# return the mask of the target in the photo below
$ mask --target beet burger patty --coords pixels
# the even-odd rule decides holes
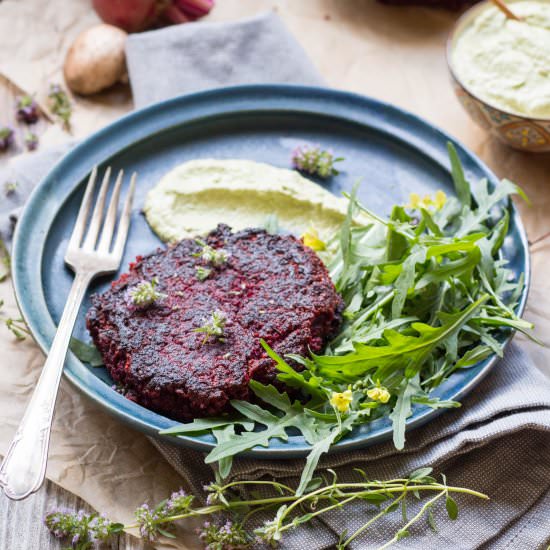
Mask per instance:
[[[276,376],[274,365],[259,342],[263,338],[278,354],[320,352],[329,337],[334,336],[340,325],[343,301],[337,293],[324,265],[314,252],[293,236],[272,235],[260,229],[249,229],[233,234],[228,226],[220,225],[203,240],[188,239],[145,257],[138,257],[128,273],[122,275],[105,293],[92,296],[92,306],[87,315],[87,326],[111,376],[121,385],[127,397],[149,408],[176,419],[215,415],[227,410],[231,399],[249,399],[249,379],[270,383]],[[136,299],[136,292],[153,281],[156,300],[142,303]]]

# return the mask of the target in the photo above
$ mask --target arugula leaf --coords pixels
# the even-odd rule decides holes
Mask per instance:
[[[447,148],[451,165],[451,172],[453,181],[458,198],[463,205],[469,208],[471,204],[470,186],[465,177],[463,169],[455,147],[452,142],[447,142]]]
[[[376,371],[375,378],[382,379],[396,369],[404,369],[412,377],[422,365],[431,351],[464,326],[471,318],[488,297],[484,295],[464,310],[455,314],[448,314],[440,327],[434,327],[418,322],[412,323],[411,328],[418,334],[414,336],[405,335],[394,330],[386,330],[383,335],[387,345],[373,346],[357,343],[355,347],[355,352],[342,356],[313,356],[319,372],[323,376],[345,382],[354,380],[372,370]]]
[[[312,374],[307,370],[303,373],[296,371],[273,350],[269,346],[262,338],[260,343],[270,358],[274,360],[278,371],[280,371],[276,378],[290,387],[299,388],[305,391],[309,395],[321,399],[326,399],[326,392],[320,387],[320,379]]]
[[[233,436],[235,436],[235,424],[230,424],[222,427],[213,428],[212,433],[216,439],[218,445],[229,440]],[[223,479],[227,478],[231,470],[233,461],[232,455],[227,457],[223,458],[218,461],[218,470],[219,476]]]
[[[419,380],[419,373],[410,379],[404,378],[400,386],[397,400],[394,408],[389,416],[392,421],[393,429],[393,440],[395,448],[399,450],[404,449],[406,421],[412,412],[412,399],[414,395],[422,392]]]
[[[254,423],[241,418],[227,416],[222,418],[211,417],[207,418],[195,418],[192,422],[180,424],[171,428],[160,430],[158,434],[165,435],[181,435],[193,433],[205,432],[229,425],[237,425],[242,426],[245,430],[249,431],[254,428]]]
[[[416,265],[425,261],[427,252],[426,248],[417,246],[405,260],[402,265],[402,269],[394,284],[395,292],[395,296],[392,305],[392,318],[397,318],[401,316],[407,296],[410,290],[414,288],[414,282],[416,274]]]
[[[341,423],[331,430],[314,444],[306,459],[306,463],[301,475],[300,482],[296,492],[297,495],[302,495],[308,487],[311,480],[317,467],[319,460],[323,454],[327,453],[335,441],[348,431],[349,431],[356,420],[356,416],[347,416]]]
[[[104,365],[103,359],[98,349],[94,345],[88,344],[74,337],[71,337],[69,348],[80,361],[88,363],[93,367],[99,367]]]
[[[462,405],[458,402],[450,400],[441,400],[438,398],[431,398],[427,396],[412,396],[412,403],[420,405],[424,405],[430,407],[434,409],[443,408],[458,408]]]
[[[275,407],[285,414],[276,415],[252,403],[236,400],[231,402],[232,406],[244,416],[266,427],[263,431],[246,432],[230,437],[225,441],[216,446],[205,459],[205,463],[212,463],[229,456],[233,456],[256,446],[268,446],[270,439],[277,438],[284,441],[288,439],[287,429],[292,427],[297,429],[301,432],[308,443],[315,444],[324,434],[325,424],[305,412],[303,404],[298,401],[291,402],[287,394],[281,394],[273,385],[265,386],[255,381],[251,381],[251,389],[259,398]]]
[[[396,231],[393,226],[389,225],[387,232],[387,239],[386,260],[389,261],[397,260],[401,259],[409,247],[409,241],[403,234]],[[393,209],[389,220],[394,220],[404,222],[409,222],[410,220],[403,207],[395,205]]]
[[[492,350],[489,346],[483,345],[479,345],[474,348],[466,351],[462,357],[456,362],[455,367],[456,369],[461,368],[465,368],[476,364],[485,359],[494,352]]]

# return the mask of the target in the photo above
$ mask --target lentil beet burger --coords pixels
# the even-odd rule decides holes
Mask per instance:
[[[122,385],[128,398],[172,418],[183,420],[193,417],[216,415],[228,409],[230,399],[250,399],[249,380],[253,379],[265,383],[273,382],[276,375],[274,364],[259,343],[263,338],[278,354],[319,352],[339,328],[344,305],[333,284],[324,265],[314,252],[293,236],[272,235],[261,229],[249,229],[233,234],[228,226],[220,225],[203,240],[186,239],[167,249],[136,259],[128,272],[115,281],[107,292],[92,297],[92,306],[87,315],[87,326],[111,376]]]

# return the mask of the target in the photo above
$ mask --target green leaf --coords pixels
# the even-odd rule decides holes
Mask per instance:
[[[230,435],[227,440],[220,443],[213,449],[205,459],[206,463],[216,462],[223,458],[233,456],[257,446],[268,446],[271,439],[276,438],[286,441],[288,438],[287,429],[292,427],[298,429],[304,436],[307,442],[313,445],[326,436],[327,431],[330,427],[330,423],[323,422],[313,417],[306,412],[303,404],[298,401],[291,403],[286,394],[279,394],[273,386],[265,386],[256,382],[250,386],[258,397],[270,400],[272,405],[276,403],[278,407],[285,408],[283,416],[278,416],[255,404],[236,400],[230,402],[232,406],[245,417],[265,426],[265,429],[258,431],[246,431],[239,434]]]
[[[231,403],[232,407],[242,414],[243,416],[261,424],[268,425],[276,423],[280,420],[280,417],[255,404],[244,401],[234,400]]]
[[[311,480],[316,469],[321,455],[327,452],[337,437],[340,433],[340,429],[336,427],[324,438],[319,441],[313,446],[306,459],[306,463],[302,472],[300,482],[296,494],[301,495],[305,492],[308,485]]]
[[[326,395],[320,386],[320,382],[318,378],[314,376],[307,370],[302,373],[295,370],[274,351],[270,347],[262,338],[260,342],[269,357],[275,361],[276,367],[280,374],[276,375],[279,380],[288,386],[301,389],[313,397],[325,399]]]
[[[387,345],[372,346],[359,343],[355,345],[355,352],[342,356],[314,356],[314,360],[318,367],[319,374],[328,378],[344,381],[352,381],[372,370],[376,370],[375,377],[382,379],[396,370],[405,368],[412,373],[417,372],[424,363],[429,354],[438,346],[462,328],[488,299],[485,295],[459,313],[447,315],[443,324],[437,328],[421,323],[412,323],[411,327],[418,335],[410,336],[391,330],[385,330],[384,335]]]
[[[451,173],[457,196],[461,203],[466,207],[470,207],[471,203],[471,197],[470,186],[467,180],[466,180],[462,166],[456,150],[453,143],[447,141],[447,146],[451,167]]]
[[[323,483],[323,479],[320,477],[315,477],[317,478],[312,478],[308,483],[303,493],[307,493],[312,492],[319,488]]]
[[[465,352],[463,356],[455,363],[455,368],[464,368],[469,367],[476,364],[485,359],[493,353],[492,349],[488,346],[484,345],[479,345],[474,348]]]
[[[458,506],[455,500],[449,495],[447,495],[446,498],[446,502],[445,504],[448,516],[451,520],[456,520],[458,516]]]
[[[434,409],[445,408],[458,408],[462,406],[459,402],[450,400],[441,400],[438,398],[431,398],[427,396],[414,396],[411,401],[415,404],[424,405],[430,407]]]
[[[418,374],[413,379],[403,379],[399,389],[398,397],[394,408],[389,416],[392,421],[393,429],[393,440],[395,448],[401,451],[404,447],[405,439],[406,420],[412,414],[412,397],[421,391]]]
[[[178,538],[172,533],[171,533],[165,529],[163,529],[159,527],[157,527],[158,532],[162,535],[168,538],[174,539]]]
[[[401,316],[403,309],[409,290],[413,289],[416,272],[416,264],[423,263],[426,259],[426,250],[423,246],[417,248],[413,248],[410,255],[406,258],[402,265],[402,269],[394,284],[395,292],[395,296],[392,305],[392,318],[397,318]]]
[[[218,444],[228,441],[235,435],[235,426],[232,424],[225,426],[212,429],[212,432]],[[221,459],[218,462],[218,471],[221,478],[224,479],[228,477],[230,473],[232,467],[233,457],[229,456]]]
[[[437,526],[435,521],[435,517],[434,517],[432,508],[430,507],[427,514],[428,523],[430,527],[434,533],[437,533]]]
[[[433,472],[433,468],[429,467],[422,467],[410,473],[408,477],[411,480],[415,480],[417,481],[427,477],[428,476]]]
[[[281,393],[272,385],[264,385],[254,380],[250,380],[249,384],[254,394],[264,401],[266,403],[284,412],[288,411],[291,407],[291,402],[287,392]]]
[[[398,541],[411,535],[409,531],[405,529],[401,529],[401,530],[397,532],[396,536],[396,540],[398,540]]]
[[[387,238],[386,259],[387,261],[400,260],[403,256],[409,247],[409,240],[401,233],[395,231],[394,227],[390,225],[387,231]],[[391,214],[390,219],[405,222],[409,222],[409,217],[402,206],[394,206]]]
[[[98,349],[94,345],[88,344],[76,338],[71,337],[69,348],[80,361],[88,363],[93,367],[99,367],[104,365],[103,359]]]
[[[444,236],[443,232],[432,216],[430,212],[424,208],[421,208],[421,213],[423,221],[428,229],[437,237],[442,237]]]
[[[218,418],[214,417],[206,418],[198,418],[188,423],[180,424],[171,428],[159,431],[159,434],[164,435],[182,435],[191,433],[206,432],[221,427],[229,425],[240,425],[246,430],[252,430],[254,426],[254,423],[241,418],[227,416],[227,417]]]

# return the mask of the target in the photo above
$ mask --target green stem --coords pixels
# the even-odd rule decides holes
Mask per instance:
[[[356,499],[360,496],[360,493],[357,493],[344,500],[340,501],[337,503],[317,511],[310,514],[310,519],[336,508],[339,508],[348,503]],[[296,526],[291,522],[282,526],[279,530],[280,533],[286,530]]]
[[[396,290],[391,290],[390,292],[376,302],[368,309],[355,320],[354,321],[352,326],[355,327],[363,323],[375,313],[379,309],[391,301],[395,295]]]
[[[290,511],[313,497],[324,499],[334,498],[333,494],[322,494],[331,493],[336,489],[351,488],[362,488],[373,485],[380,485],[380,483],[342,483],[327,487],[323,487],[307,494],[297,499],[294,495],[244,501],[233,501],[226,504],[221,504],[195,509],[185,513],[162,518],[153,522],[155,524],[167,523],[195,516],[208,515],[241,507],[254,506],[263,506],[275,504],[282,504],[294,501],[287,509],[281,518],[281,523]],[[392,485],[393,480],[379,489],[358,491],[353,493],[342,493],[341,498],[359,498],[374,494],[405,493],[416,491],[442,491],[446,489],[450,492],[466,494],[480,498],[489,499],[487,495],[470,489],[459,487],[446,487],[440,484],[426,485]],[[127,529],[137,528],[140,524],[132,524],[125,527]]]
[[[437,495],[424,504],[418,513],[408,522],[400,529],[400,532],[406,530],[417,521],[422,517],[429,507],[433,506],[436,501],[447,494],[447,490],[443,489],[440,494]],[[384,550],[399,540],[398,536],[399,531],[393,538],[378,549],[379,550]]]
[[[236,486],[255,485],[274,486],[273,487],[284,489],[293,494],[295,494],[295,490],[288,486],[278,482],[255,480],[257,481],[251,480],[253,481],[238,481],[232,482],[224,486],[220,487],[219,491],[223,492],[226,490]]]
[[[371,525],[376,521],[388,513],[391,507],[403,500],[407,495],[407,493],[403,493],[389,505],[358,529],[342,544],[342,548],[345,548],[352,541],[360,535]]]
[[[293,502],[284,512],[279,519],[279,525],[283,524],[285,518],[298,506],[312,497],[318,495],[322,497],[324,492],[331,491],[335,489],[364,487],[367,484],[355,483],[344,483],[335,485],[328,487],[323,487],[317,490],[302,496]],[[411,485],[385,487],[377,490],[362,491],[360,494],[365,495],[399,492],[406,493],[416,491],[440,491],[445,490],[445,486],[440,484],[432,485]],[[482,498],[489,499],[486,495],[472,490],[457,487],[455,488],[447,488],[449,491],[468,494]],[[329,494],[324,497],[329,499]],[[343,496],[349,496],[344,494]],[[250,502],[246,503],[250,505]],[[241,503],[243,506],[245,503]]]

